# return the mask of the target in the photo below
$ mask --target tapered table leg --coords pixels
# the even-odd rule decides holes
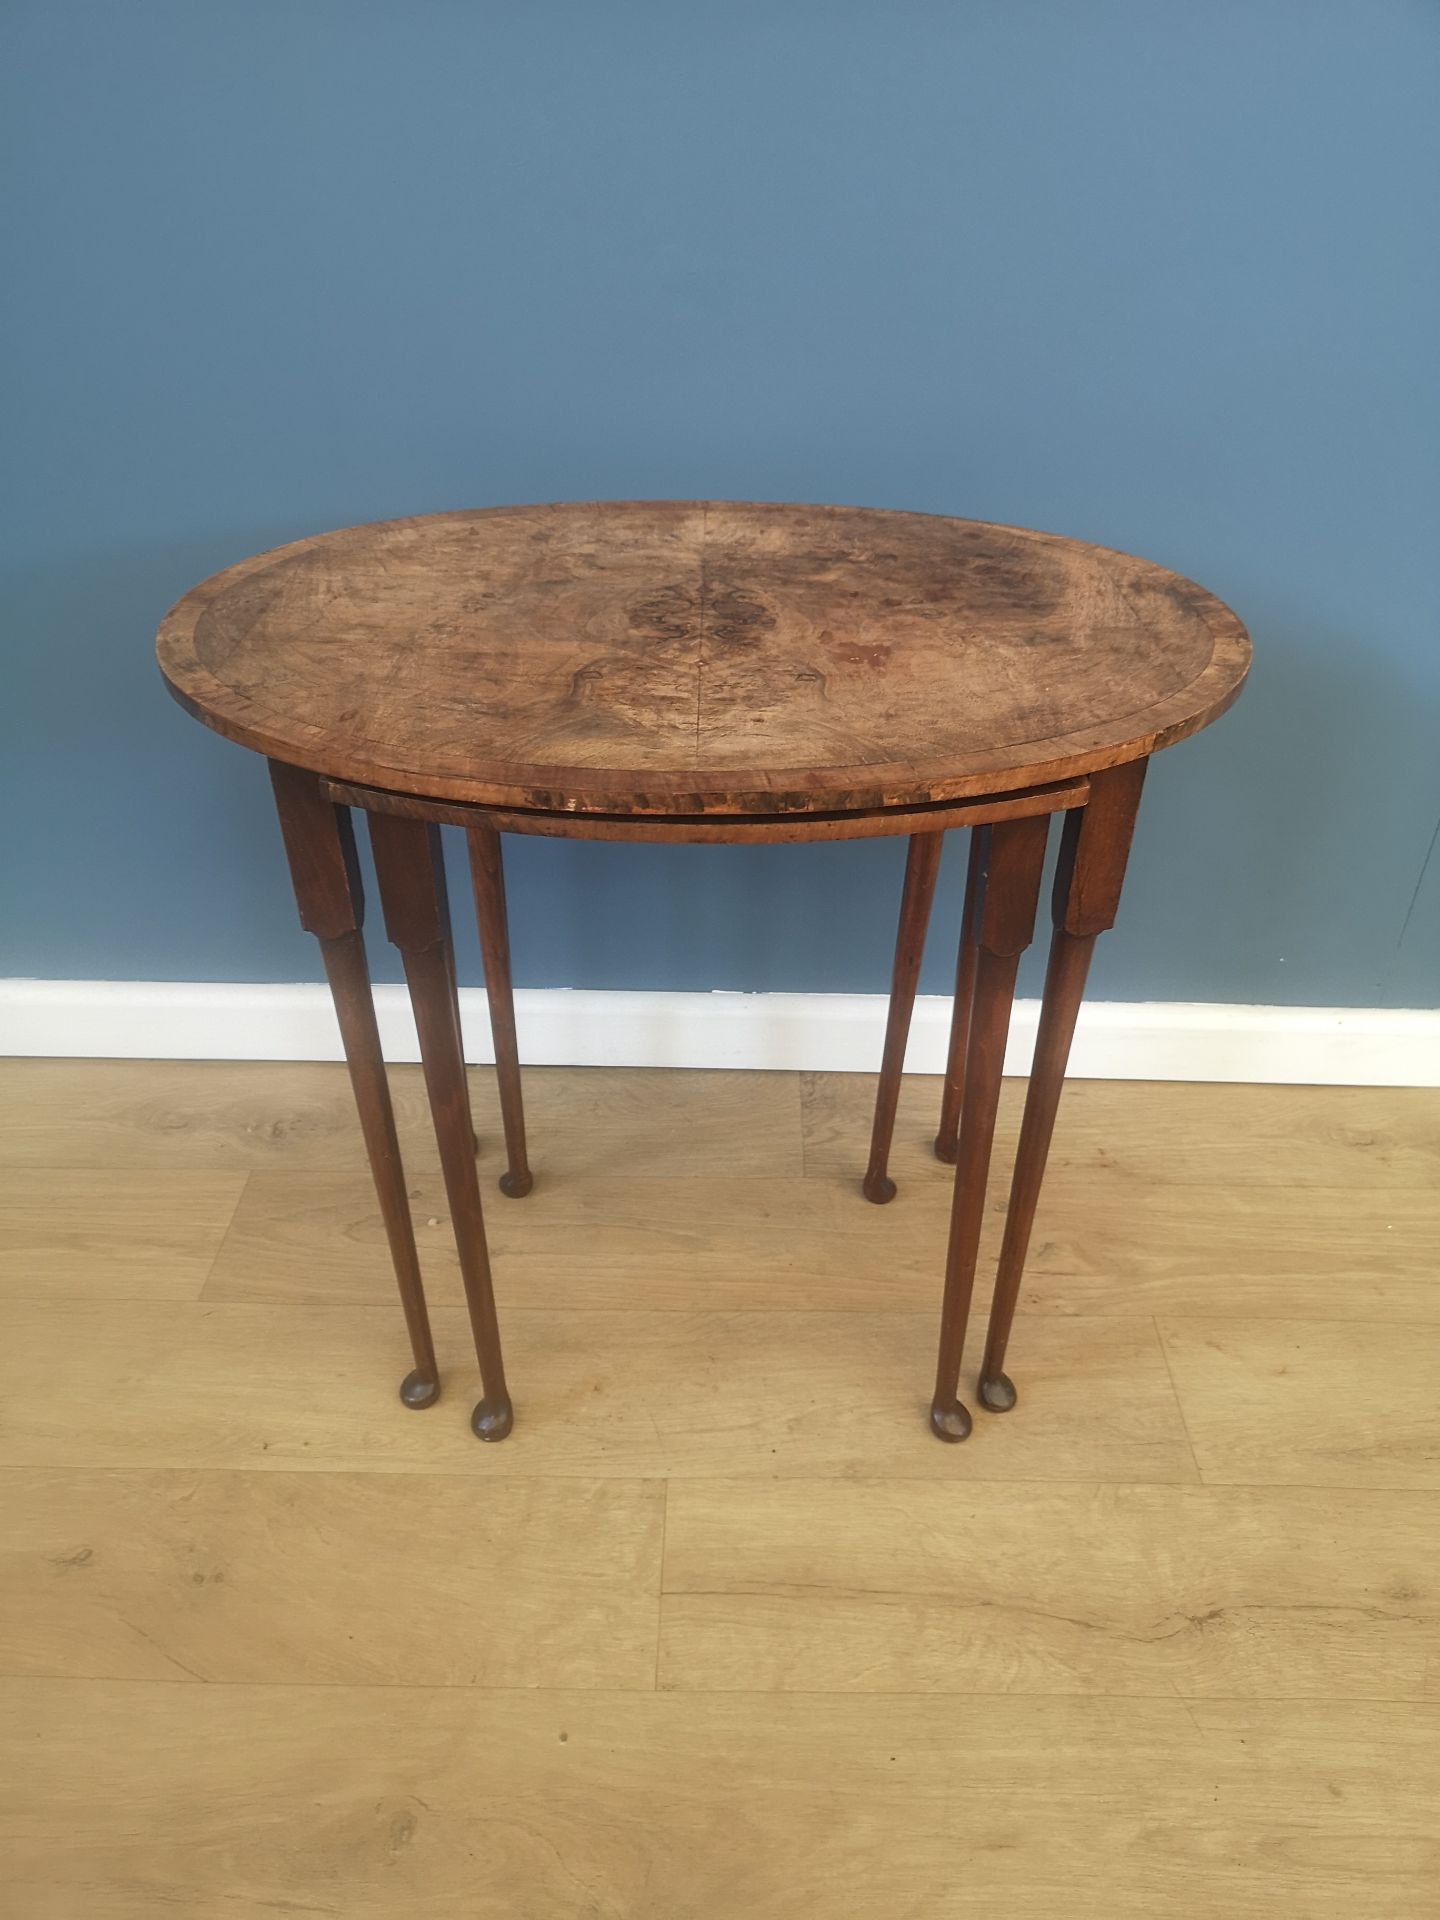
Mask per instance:
[[[409,1334],[414,1366],[401,1385],[401,1399],[416,1410],[433,1404],[439,1394],[439,1380],[392,1107],[377,1028],[362,930],[364,905],[350,814],[327,799],[316,776],[271,760],[270,773],[302,925],[317,938],[333,998],[357,1108]]]
[[[1092,776],[1087,805],[1066,815],[1052,904],[1054,928],[1032,1070],[1028,1089],[981,1371],[979,1398],[987,1409],[1001,1413],[1016,1405],[1016,1389],[1004,1371],[1006,1351],[1071,1046],[1095,941],[1114,922],[1147,762],[1141,761]]]
[[[977,955],[975,924],[978,911],[983,857],[983,830],[972,829],[958,952],[950,1037],[943,1089],[941,1114],[933,1151],[941,1161],[954,1165],[956,1158],[966,1056],[974,991]]]
[[[452,1015],[460,1047],[462,1062],[465,1056],[462,1017],[459,996],[458,976],[453,943],[447,920],[447,936],[445,942],[448,984],[452,1008]],[[478,1133],[472,1133],[472,1148],[478,1155],[481,1145]],[[443,853],[437,851],[437,857],[443,861]]]
[[[913,835],[909,842],[885,1034],[868,1166],[861,1188],[866,1198],[878,1205],[894,1199],[896,1188],[887,1171],[908,1038],[944,836],[939,832]]]
[[[464,1053],[463,1026],[459,997],[458,975],[457,971],[452,937],[447,936],[445,943],[446,973],[452,1012],[452,1017],[460,1044],[462,1057]]]
[[[507,1197],[525,1197],[534,1183],[528,1164],[519,1057],[515,1023],[508,926],[500,836],[493,827],[482,825],[469,828],[467,836],[485,983],[489,1007],[508,1167],[498,1184]]]
[[[482,1380],[482,1397],[472,1413],[471,1427],[482,1440],[502,1440],[513,1426],[513,1412],[505,1380],[473,1143],[473,1125],[449,974],[448,909],[436,830],[419,821],[378,813],[368,816],[387,934],[401,952],[419,1036],[420,1050]]]
[[[976,1267],[999,1092],[1019,958],[1032,937],[1049,819],[1041,816],[998,823],[985,830],[981,903],[976,930],[977,954],[974,1005],[967,1049],[955,1181],[950,1224],[935,1391],[930,1416],[932,1431],[944,1441],[962,1441],[971,1430],[971,1417],[958,1398],[959,1376]]]

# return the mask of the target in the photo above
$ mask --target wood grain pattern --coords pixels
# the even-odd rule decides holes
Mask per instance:
[[[679,1309],[923,1311],[934,1308],[944,1251],[946,1196],[941,1182],[915,1183],[886,1217],[854,1208],[854,1163],[847,1174],[806,1178],[570,1176],[559,1166],[522,1220],[497,1207],[487,1219],[502,1305]],[[1440,1324],[1440,1190],[1381,1188],[1366,1212],[1348,1188],[1148,1182],[1132,1172],[1072,1165],[1054,1175],[1040,1210],[1021,1299],[1027,1315],[1215,1315]],[[371,1184],[364,1175],[271,1170],[251,1174],[203,1291],[204,1298],[316,1304],[385,1301],[393,1290],[383,1229]],[[410,1180],[411,1201],[428,1290],[436,1303],[460,1300],[443,1187],[433,1170]],[[986,1304],[1005,1216],[1003,1181],[996,1173],[982,1235],[977,1303]],[[497,1146],[481,1167],[501,1165]],[[18,1273],[12,1291],[30,1292]]]
[[[685,1689],[932,1692],[1418,1697],[1440,1648],[1440,1561],[1434,1551],[1435,1502],[1425,1495],[1302,1489],[996,1486],[901,1483],[850,1485],[792,1480],[773,1484],[688,1482],[672,1487],[667,1508],[661,1685]]]
[[[1367,1488],[1440,1488],[1440,1343],[1435,1326],[1298,1321],[1167,1319],[1159,1326],[1203,1476],[1210,1483],[1304,1484]]]
[[[744,1176],[758,1180],[799,1174],[802,1170],[797,1078],[790,1074],[713,1068],[688,1075],[662,1069],[525,1069],[526,1112],[533,1138],[530,1159],[539,1185],[573,1177],[677,1178],[703,1174]],[[490,1072],[469,1075],[478,1124],[487,1139],[499,1132],[498,1103]]]
[[[366,1159],[345,1066],[337,1063],[62,1060],[0,1059],[0,1166],[60,1169],[365,1169]],[[1138,1195],[1149,1185],[1283,1186],[1343,1190],[1440,1189],[1440,1103],[1431,1089],[1405,1088],[1209,1085],[1077,1080],[1069,1082],[1057,1126],[1049,1179],[1072,1167],[1125,1184]],[[527,1110],[549,1173],[648,1175],[806,1173],[851,1178],[864,1162],[876,1087],[871,1074],[526,1067]],[[930,1152],[940,1077],[908,1074],[902,1084],[896,1140],[910,1191],[921,1181],[948,1196],[954,1176]],[[389,1067],[406,1166],[436,1165],[429,1113],[418,1065]],[[492,1072],[474,1068],[468,1080],[484,1153],[502,1131]],[[997,1158],[1013,1152],[1026,1083],[1012,1078],[1003,1087],[996,1141]]]
[[[463,1423],[474,1369],[439,1181],[417,1068],[394,1074],[414,1210],[446,1378],[442,1405],[420,1419],[390,1399],[397,1333],[384,1240],[341,1067],[0,1062],[0,1154],[38,1247],[64,1250],[67,1207],[82,1219],[85,1298],[61,1299],[42,1265],[0,1309],[0,1677],[0,1722],[2,1904],[29,1920],[424,1914],[586,1920],[873,1920],[877,1914],[1211,1920],[1431,1920],[1440,1868],[1435,1435],[1439,1108],[1423,1090],[1074,1085],[1066,1096],[1024,1296],[1025,1416],[978,1420],[964,1450],[937,1448],[918,1421],[948,1193],[930,1146],[939,1081],[906,1080],[896,1141],[904,1195],[878,1211],[856,1197],[874,1079],[811,1081],[807,1177],[795,1076],[538,1072],[526,1085],[551,1169],[522,1207],[496,1203],[502,1302],[527,1417],[502,1449],[476,1447]],[[184,1196],[249,1179],[201,1301],[138,1297],[151,1243],[157,1282],[211,1252],[216,1214]],[[470,1076],[490,1171],[503,1166],[492,1075]]]
[[[1248,668],[1249,644],[1239,620],[1203,589],[1145,561],[1046,534],[932,516],[846,508],[707,502],[632,502],[508,508],[388,522],[322,535],[242,562],[193,589],[162,623],[158,654],[169,688],[193,715],[241,744],[330,776],[428,797],[573,814],[780,814],[896,807],[1037,785],[1135,759],[1201,728],[1234,700]]]
[[[0,1563],[0,1665],[11,1674],[174,1681],[410,1684],[431,1686],[652,1688],[664,1489],[657,1481],[514,1479],[480,1490],[459,1475],[431,1475],[0,1469],[9,1546]]]
[[[659,1310],[924,1310],[936,1304],[945,1224],[939,1207],[909,1209],[899,1232],[869,1213],[857,1220],[853,1186],[804,1179],[568,1177],[561,1171],[536,1190],[533,1209],[491,1208],[486,1221],[501,1307],[636,1307]],[[274,1172],[252,1174],[203,1295],[208,1300],[257,1300],[322,1305],[385,1300],[390,1289],[383,1231],[373,1193],[364,1176]],[[436,1304],[460,1299],[442,1188],[432,1177],[410,1182],[428,1294]]]
[[[16,1059],[0,1060],[0,1166],[17,1167],[229,1171],[265,1166],[365,1169],[367,1161],[347,1071],[342,1063],[299,1063]],[[430,1134],[428,1110],[417,1066],[391,1070],[398,1124],[407,1151]]]
[[[157,1912],[263,1920],[298,1912],[377,1920],[418,1912],[477,1920],[868,1920],[890,1913],[970,1920],[999,1908],[1018,1920],[1054,1920],[1058,1912],[1139,1920],[1263,1920],[1280,1912],[1315,1920],[1431,1920],[1440,1861],[1440,1707],[1419,1704],[1067,1699],[956,1700],[474,1692],[393,1688],[199,1687],[24,1680],[0,1688],[0,1760],[12,1789],[0,1803],[0,1833],[11,1897],[26,1920],[154,1920]]]
[[[382,1389],[393,1382],[394,1310],[192,1303],[11,1302],[0,1304],[0,1465],[163,1466],[501,1473],[500,1455],[513,1455],[516,1472],[584,1478],[757,1474],[938,1477],[954,1472],[918,1417],[934,1314],[509,1310],[506,1317],[507,1363],[526,1383],[525,1416],[504,1448],[476,1446],[460,1413],[476,1381],[464,1313],[445,1307],[432,1315],[445,1392],[433,1417],[418,1419]],[[1027,1321],[1027,1420],[989,1423],[968,1452],[967,1478],[1192,1481],[1197,1475],[1167,1371],[1149,1320]]]
[[[168,1173],[40,1168],[0,1170],[0,1293],[32,1297],[52,1295],[197,1299],[242,1194],[245,1174],[176,1170]]]
[[[857,1160],[863,1164],[873,1113],[876,1083],[874,1074],[802,1070],[799,1077],[804,1172],[809,1177],[837,1180],[852,1179]],[[935,1156],[936,1110],[942,1096],[943,1080],[939,1075],[907,1073],[902,1080],[892,1146],[897,1169],[902,1167],[907,1199],[924,1190],[944,1195],[947,1204],[954,1184],[953,1161],[946,1165]],[[1012,1077],[1003,1081],[997,1110],[994,1153],[997,1163],[1010,1164],[1017,1139],[1026,1083]],[[1106,1083],[1079,1083],[1082,1095],[1092,1086]],[[1059,1165],[1061,1143],[1057,1141],[1056,1161]],[[954,937],[955,929],[946,929],[946,938]],[[895,1208],[892,1216],[899,1219],[902,1209]]]
[[[338,1063],[297,1063],[0,1059],[0,1167],[364,1170],[367,1161],[345,1066]],[[548,1173],[666,1178],[690,1174],[793,1175],[802,1172],[797,1080],[794,1074],[719,1069],[688,1073],[658,1069],[540,1068],[525,1069],[525,1099],[538,1150],[533,1164]],[[414,1173],[439,1170],[421,1069],[416,1064],[388,1067],[405,1166]],[[493,1071],[475,1067],[467,1077],[483,1155],[499,1170],[500,1109]]]
[[[1205,1185],[1329,1189],[1368,1193],[1402,1188],[1440,1190],[1440,1103],[1433,1089],[1070,1080],[1067,1085],[1055,1133],[1047,1184],[1069,1168],[1126,1185],[1139,1197],[1149,1186]],[[874,1098],[874,1077],[870,1074],[817,1072],[800,1074],[806,1173],[842,1177],[863,1159]],[[944,1166],[930,1164],[929,1141],[941,1078],[911,1074],[902,1085],[895,1150],[907,1153],[907,1182],[923,1180],[948,1194],[953,1177]],[[997,1154],[1013,1153],[1027,1083],[1014,1077],[1004,1083],[996,1138]]]
[[[1139,1312],[1182,1315],[1352,1320],[1381,1319],[1440,1324],[1440,1190],[1381,1188],[1359,1209],[1353,1188],[1146,1182],[1105,1170],[1088,1174],[1074,1165],[1051,1175],[1040,1207],[1021,1298],[1027,1313]],[[993,1197],[996,1220],[1004,1197]]]

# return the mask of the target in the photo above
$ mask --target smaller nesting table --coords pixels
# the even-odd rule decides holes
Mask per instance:
[[[1095,939],[1114,921],[1148,756],[1205,726],[1233,702],[1249,668],[1249,641],[1235,614],[1193,582],[1124,554],[1026,530],[909,513],[785,505],[661,502],[576,504],[454,513],[347,528],[248,559],[195,587],[165,616],[157,645],[162,673],[179,704],[215,731],[267,757],[301,920],[321,946],[398,1283],[414,1360],[400,1396],[413,1409],[437,1400],[439,1380],[371,992],[351,810],[367,814],[386,928],[404,961],[483,1384],[470,1424],[482,1440],[502,1440],[514,1423],[492,1288],[463,1055],[440,827],[461,826],[468,838],[507,1149],[501,1192],[515,1200],[531,1191],[514,1020],[500,834],[651,842],[787,842],[906,835],[910,843],[864,1197],[883,1205],[897,1192],[887,1169],[904,1055],[943,838],[953,828],[973,829],[936,1153],[956,1166],[930,1423],[938,1438],[958,1442],[972,1430],[959,1389],[1008,1026],[1020,956],[1032,940],[1050,817],[1062,817],[1049,967],[977,1394],[992,1412],[1016,1405],[1006,1351],[1072,1037]]]

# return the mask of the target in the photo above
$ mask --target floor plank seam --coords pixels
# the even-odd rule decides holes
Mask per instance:
[[[586,1468],[513,1472],[507,1470],[407,1463],[391,1467],[373,1464],[269,1465],[261,1456],[242,1462],[0,1459],[0,1473],[156,1475],[161,1474],[252,1474],[274,1479],[288,1475],[466,1480],[478,1487],[547,1483],[566,1485],[584,1482],[621,1486],[668,1482],[687,1487],[739,1486],[747,1488],[815,1483],[846,1485],[966,1489],[1035,1488],[1064,1489],[1078,1494],[1105,1489],[1337,1494],[1363,1499],[1376,1494],[1440,1503],[1440,1488],[1349,1481],[1239,1480],[1075,1476],[1033,1477],[889,1473],[859,1474],[845,1467],[829,1471],[811,1467],[797,1472],[739,1471],[677,1473],[670,1469],[609,1473],[597,1464]]]
[[[668,1475],[662,1483],[661,1538],[657,1577],[655,1655],[652,1691],[660,1692],[660,1671],[662,1652],[666,1553],[668,1541],[668,1508],[670,1479]]]
[[[164,1688],[197,1692],[201,1689],[371,1693],[450,1692],[516,1697],[545,1694],[624,1699],[671,1699],[682,1693],[694,1698],[781,1702],[794,1699],[824,1699],[849,1702],[876,1702],[888,1699],[929,1699],[939,1704],[967,1700],[1043,1701],[1126,1708],[1145,1703],[1179,1707],[1334,1708],[1343,1711],[1364,1706],[1392,1706],[1427,1710],[1440,1721],[1440,1699],[1418,1695],[1370,1694],[1210,1694],[1082,1692],[956,1691],[928,1688],[859,1690],[836,1688],[708,1688],[673,1685],[657,1690],[645,1686],[563,1684],[512,1685],[457,1682],[276,1680],[58,1675],[0,1672],[0,1687],[21,1686]]]

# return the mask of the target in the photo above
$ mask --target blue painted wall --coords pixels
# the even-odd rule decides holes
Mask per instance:
[[[194,580],[262,546],[345,522],[452,506],[582,496],[743,496],[882,504],[1026,522],[1139,551],[1201,579],[1241,611],[1258,642],[1253,684],[1229,719],[1155,764],[1122,920],[1096,967],[1103,997],[1416,1005],[1440,1000],[1440,855],[1423,871],[1440,811],[1440,390],[1435,375],[1440,328],[1440,10],[1429,0],[895,0],[608,0],[124,0],[10,0],[3,17],[5,499],[3,973],[78,977],[272,980],[317,977],[316,957],[295,926],[260,762],[202,732],[165,698],[150,658],[159,613]],[[523,984],[873,990],[886,982],[900,844],[786,850],[600,848],[520,842],[510,856],[517,973]],[[926,987],[946,986],[962,862],[954,852]]]

